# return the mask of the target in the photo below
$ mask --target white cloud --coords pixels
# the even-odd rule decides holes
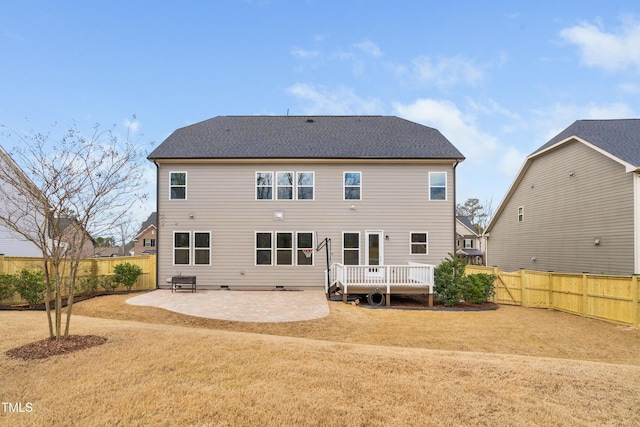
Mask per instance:
[[[297,98],[307,103],[307,107],[303,108],[303,114],[351,115],[353,114],[364,115],[381,114],[383,111],[383,104],[379,99],[375,98],[364,99],[358,96],[352,89],[345,87],[340,87],[336,89],[331,89],[324,87],[319,87],[303,83],[296,83],[288,88],[287,92]]]
[[[564,29],[560,32],[560,36],[567,42],[575,45],[580,49],[581,59],[587,66],[599,68],[609,71],[622,71],[633,67],[640,72],[640,23],[630,18],[625,18],[617,32],[607,32],[599,25],[584,22],[579,25]]]
[[[419,99],[411,104],[394,103],[393,107],[397,115],[412,121],[436,128],[460,150],[470,162],[479,163],[485,163],[493,156],[497,146],[496,138],[482,131],[473,124],[473,120],[462,113],[454,103],[445,100]]]
[[[364,40],[353,45],[353,46],[358,49],[367,54],[374,57],[378,57],[382,56],[382,52],[380,48],[376,44],[369,40]]]
[[[509,176],[515,176],[520,169],[526,158],[528,154],[523,153],[518,150],[514,147],[507,147],[500,152],[500,156],[498,162],[497,161],[499,171]]]
[[[478,66],[471,60],[460,55],[442,58],[435,60],[428,57],[422,56],[415,58],[409,71],[409,77],[418,84],[430,86],[445,87],[449,87],[461,84],[474,85],[484,78],[484,74],[482,68]]]
[[[290,51],[291,55],[297,58],[302,59],[306,59],[315,57],[319,56],[319,52],[316,50],[308,50],[301,48],[297,47],[293,47]]]

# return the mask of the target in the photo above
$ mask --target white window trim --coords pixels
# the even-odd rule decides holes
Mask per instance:
[[[341,241],[342,247],[342,264],[345,265],[345,259],[344,255],[345,251],[345,234],[357,234],[358,236],[358,264],[356,265],[361,265],[361,255],[362,247],[361,236],[361,232],[359,231],[343,231],[342,234],[342,243]],[[346,249],[348,250],[353,251],[356,249],[350,248]]]
[[[177,230],[173,231],[172,240],[172,256],[173,266],[181,267],[182,266],[192,266],[192,258],[191,247],[192,237],[190,231],[185,231]],[[175,245],[175,234],[189,234],[189,246],[185,248],[177,248]],[[187,249],[189,256],[189,263],[185,264],[176,264],[175,257],[176,249],[183,250]]]
[[[295,234],[295,256],[296,254],[295,262],[295,266],[306,267],[311,267],[315,266],[315,256],[316,252],[315,249],[311,256],[311,265],[303,264],[299,264],[298,260],[300,256],[299,251],[301,250],[298,246],[298,234],[312,234],[312,248],[314,249],[316,248],[315,233],[312,231],[296,231]],[[302,257],[306,257],[303,253]],[[308,249],[307,247],[303,249]]]
[[[296,236],[295,232],[291,231],[282,230],[274,231],[274,236],[273,241],[274,245],[275,255],[273,258],[273,265],[280,267],[292,267],[296,265],[295,263],[296,259],[295,255],[296,247],[296,243],[294,240]],[[277,258],[279,250],[291,250],[291,264],[278,264]],[[278,234],[291,234],[291,248],[282,248],[282,249],[278,247]]]
[[[315,188],[315,171],[296,171],[295,174],[295,182],[294,197],[296,200],[307,201],[314,201],[316,193]],[[308,188],[310,187],[312,188],[313,196],[311,199],[299,199],[298,196],[298,188],[301,188],[300,187],[304,188]],[[313,176],[313,180],[312,185],[305,185],[299,186],[298,184],[298,180],[299,174],[310,174]]]
[[[421,256],[428,255],[429,253],[429,233],[426,231],[411,231],[409,234],[409,254],[412,255],[417,256]],[[426,253],[413,253],[413,245],[422,244],[424,243],[412,242],[412,235],[415,234],[425,234],[426,236]]]
[[[518,223],[520,223],[524,222],[524,208],[523,206],[519,206],[517,209],[517,219]],[[522,211],[522,218],[521,220],[521,216],[520,211]]]
[[[274,174],[274,200],[283,201],[290,201],[295,200],[296,185],[295,181],[296,173],[292,171],[276,171]],[[292,182],[291,186],[288,185],[284,185],[280,186],[278,183],[278,174],[292,174]],[[280,199],[278,196],[278,188],[287,188],[291,187],[292,195],[291,199]]]
[[[432,171],[434,172],[429,172],[429,200],[432,201],[447,201],[448,199],[448,175],[446,171]],[[431,184],[432,180],[432,178],[431,178],[433,174],[444,174],[445,176],[445,182],[444,187],[440,186],[435,186]],[[431,192],[432,188],[444,188],[445,192],[445,198],[443,199],[432,199],[431,196]]]
[[[264,267],[273,266],[275,261],[274,256],[274,233],[271,231],[254,231],[254,249],[253,253],[254,261],[254,266],[260,267]],[[270,247],[271,255],[271,264],[258,264],[257,259],[257,250],[268,250],[265,248],[258,248],[257,244],[258,240],[258,234],[269,234],[271,237],[271,249]]]
[[[275,196],[275,175],[273,171],[256,171],[254,175],[253,187],[254,189],[254,196],[255,200],[260,201],[269,201],[274,200]],[[272,178],[272,182],[270,186],[258,186],[257,180],[258,174],[271,174]],[[266,188],[271,186],[271,198],[265,199],[258,199],[258,188]]]
[[[343,187],[342,195],[344,201],[359,201],[363,200],[363,175],[361,171],[343,171],[343,177],[342,181]],[[360,198],[358,199],[347,199],[345,189],[346,191],[347,186],[345,180],[346,182],[346,174],[348,174],[349,173],[356,173],[360,175],[360,183],[358,187],[359,187],[360,191]],[[351,187],[357,187],[355,186],[348,186]]]
[[[464,240],[463,238],[463,249],[473,249],[473,239],[468,238],[470,239],[465,238]],[[470,246],[467,246],[467,242],[471,243],[470,244]]]
[[[188,196],[188,175],[187,171],[169,171],[169,192],[168,196],[169,200],[187,200]],[[172,174],[177,173],[181,173],[185,174],[185,182],[184,186],[178,185],[172,185],[171,181],[172,175]],[[175,187],[184,187],[185,191],[185,198],[183,199],[175,199],[171,197],[171,190]]]
[[[211,231],[194,231],[192,238],[193,246],[193,250],[192,257],[194,266],[212,266],[212,235]],[[195,237],[196,233],[201,234],[209,234],[209,244],[208,248],[200,248],[196,247],[196,241]],[[195,254],[197,250],[209,250],[209,258],[207,264],[196,264],[196,258]]]

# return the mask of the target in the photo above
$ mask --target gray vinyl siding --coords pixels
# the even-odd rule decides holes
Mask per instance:
[[[488,244],[488,265],[494,265],[506,271],[512,271],[523,268],[541,271],[580,273],[632,274],[634,267],[634,214],[633,173],[626,173],[622,165],[579,142],[572,142],[534,158],[491,229]],[[518,223],[518,209],[521,205],[524,209],[524,222]],[[600,239],[600,245],[594,245],[595,239]]]
[[[314,255],[314,266],[255,266],[255,232],[293,232],[315,232],[319,241],[327,237],[331,239],[332,262],[342,262],[342,232],[360,232],[360,263],[365,264],[365,232],[381,230],[388,239],[384,239],[384,264],[405,264],[410,261],[437,264],[454,250],[454,201],[452,164],[369,162],[320,163],[314,162],[288,163],[163,163],[159,165],[158,230],[158,252],[159,286],[167,287],[166,278],[179,274],[197,276],[199,287],[215,289],[224,285],[234,288],[252,288],[282,286],[289,288],[322,287],[326,279],[326,261],[324,249]],[[256,171],[315,171],[315,200],[256,200],[255,175]],[[174,231],[210,231],[212,243],[212,266],[173,266],[173,235]],[[343,200],[343,175],[345,171],[362,171],[362,200]],[[447,171],[447,201],[429,201],[429,171]],[[169,175],[171,171],[187,171],[187,200],[169,200]],[[428,232],[428,255],[410,255],[410,232]],[[280,220],[274,218],[274,212],[282,212],[284,217]]]

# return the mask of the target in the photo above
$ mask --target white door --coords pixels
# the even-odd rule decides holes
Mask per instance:
[[[366,265],[370,266],[368,273],[370,277],[379,276],[383,276],[384,274],[383,268],[377,268],[374,266],[382,266],[384,263],[384,256],[383,231],[365,231],[365,257]]]

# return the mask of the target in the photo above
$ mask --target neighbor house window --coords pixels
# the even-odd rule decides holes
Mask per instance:
[[[256,172],[256,199],[261,200],[271,200],[273,197],[273,172]]]
[[[209,232],[194,232],[194,265],[211,265],[211,237]]]
[[[190,265],[190,232],[174,232],[174,265]]]
[[[446,172],[429,172],[429,187],[430,191],[429,198],[431,200],[446,200],[446,180],[447,176]]]
[[[343,261],[344,265],[359,265],[360,253],[360,232],[343,232]]]
[[[272,265],[272,232],[256,232],[256,265]]]
[[[297,200],[314,200],[314,176],[314,172],[297,172]]]
[[[473,239],[464,239],[464,247],[465,249],[469,249],[473,248]]]
[[[428,254],[428,233],[424,232],[412,232],[410,235],[410,254]]]
[[[524,208],[522,207],[518,207],[518,222],[523,222],[524,220]]]
[[[277,194],[277,200],[293,200],[293,187],[294,183],[293,178],[294,175],[293,172],[277,172],[276,176]]]
[[[361,200],[361,172],[344,172],[343,178],[344,188],[344,200]]]
[[[170,172],[170,199],[175,200],[186,199],[187,177],[187,172]]]
[[[155,239],[144,239],[143,242],[143,246],[146,247],[155,247]]]
[[[312,232],[299,232],[296,234],[297,254],[297,265],[313,265],[313,258],[314,256],[313,251],[309,257],[305,255],[303,250],[310,250],[314,248],[314,241]]]

